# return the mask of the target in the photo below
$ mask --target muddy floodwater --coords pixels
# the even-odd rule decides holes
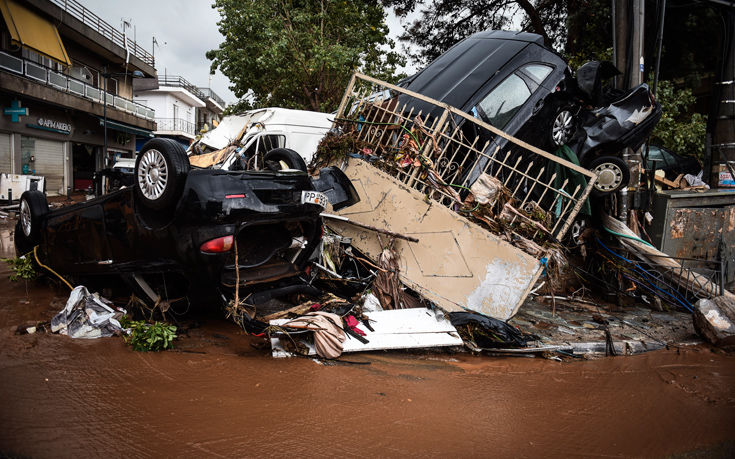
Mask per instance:
[[[0,456],[57,457],[116,456],[134,457],[351,456],[470,456],[493,457],[644,456],[735,457],[735,357],[703,346],[652,352],[643,355],[561,363],[543,359],[477,356],[462,353],[432,352],[351,354],[344,358],[350,362],[326,366],[306,358],[272,359],[264,340],[246,336],[215,309],[182,318],[183,333],[174,352],[134,353],[119,337],[86,341],[42,333],[16,335],[17,325],[50,319],[65,303],[67,291],[43,283],[29,284],[28,297],[23,282],[8,282],[8,266],[0,262]],[[9,227],[0,225],[0,257],[9,256]]]

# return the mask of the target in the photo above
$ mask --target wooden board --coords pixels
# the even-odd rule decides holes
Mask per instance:
[[[400,258],[400,277],[402,282],[447,311],[472,310],[502,320],[510,319],[522,304],[542,270],[540,261],[438,203],[425,199],[421,193],[404,185],[389,175],[358,159],[350,159],[345,170],[346,175],[351,179],[360,195],[361,201],[356,205],[343,209],[339,214],[359,223],[371,225],[418,238],[418,243],[396,239],[394,247]],[[328,226],[339,234],[350,237],[354,246],[375,261],[383,249],[376,233],[335,221],[327,221]],[[389,239],[383,234],[382,240],[385,244]]]

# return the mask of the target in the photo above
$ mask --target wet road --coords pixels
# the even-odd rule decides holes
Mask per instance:
[[[262,341],[242,335],[235,326],[215,314],[195,317],[174,352],[135,353],[118,338],[85,341],[47,334],[14,335],[17,324],[48,319],[64,305],[66,292],[41,285],[32,286],[28,305],[23,283],[9,283],[7,265],[0,265],[0,455],[43,457],[100,456],[185,456],[491,456],[495,457],[662,456],[698,453],[731,458],[735,452],[735,357],[700,348],[567,363],[525,358],[500,358],[444,353],[378,353],[348,356],[348,360],[370,364],[323,366],[307,359],[270,359],[268,348],[256,349]],[[7,228],[0,226],[0,241],[7,235]]]

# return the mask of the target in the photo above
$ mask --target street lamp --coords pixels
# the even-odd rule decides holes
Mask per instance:
[[[101,74],[104,79],[103,113],[104,123],[104,145],[103,156],[106,167],[107,165],[108,142],[107,137],[107,106],[106,102],[107,96],[107,85],[108,78],[115,76],[126,76],[130,75],[133,78],[143,78],[144,74],[140,70],[136,70],[130,73],[126,72],[111,72],[113,73],[106,72]]]

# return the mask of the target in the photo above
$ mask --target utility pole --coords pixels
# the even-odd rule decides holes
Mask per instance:
[[[641,84],[644,80],[644,60],[643,56],[644,42],[645,0],[612,0],[613,20],[614,59],[616,67],[624,73],[616,78],[616,88],[626,90]],[[627,223],[632,196],[628,192],[637,190],[640,183],[640,178],[638,174],[632,174],[630,186],[621,189],[618,204],[618,219]],[[623,153],[623,158],[630,167],[631,171],[638,171],[642,161],[641,152],[634,152],[627,147]]]

